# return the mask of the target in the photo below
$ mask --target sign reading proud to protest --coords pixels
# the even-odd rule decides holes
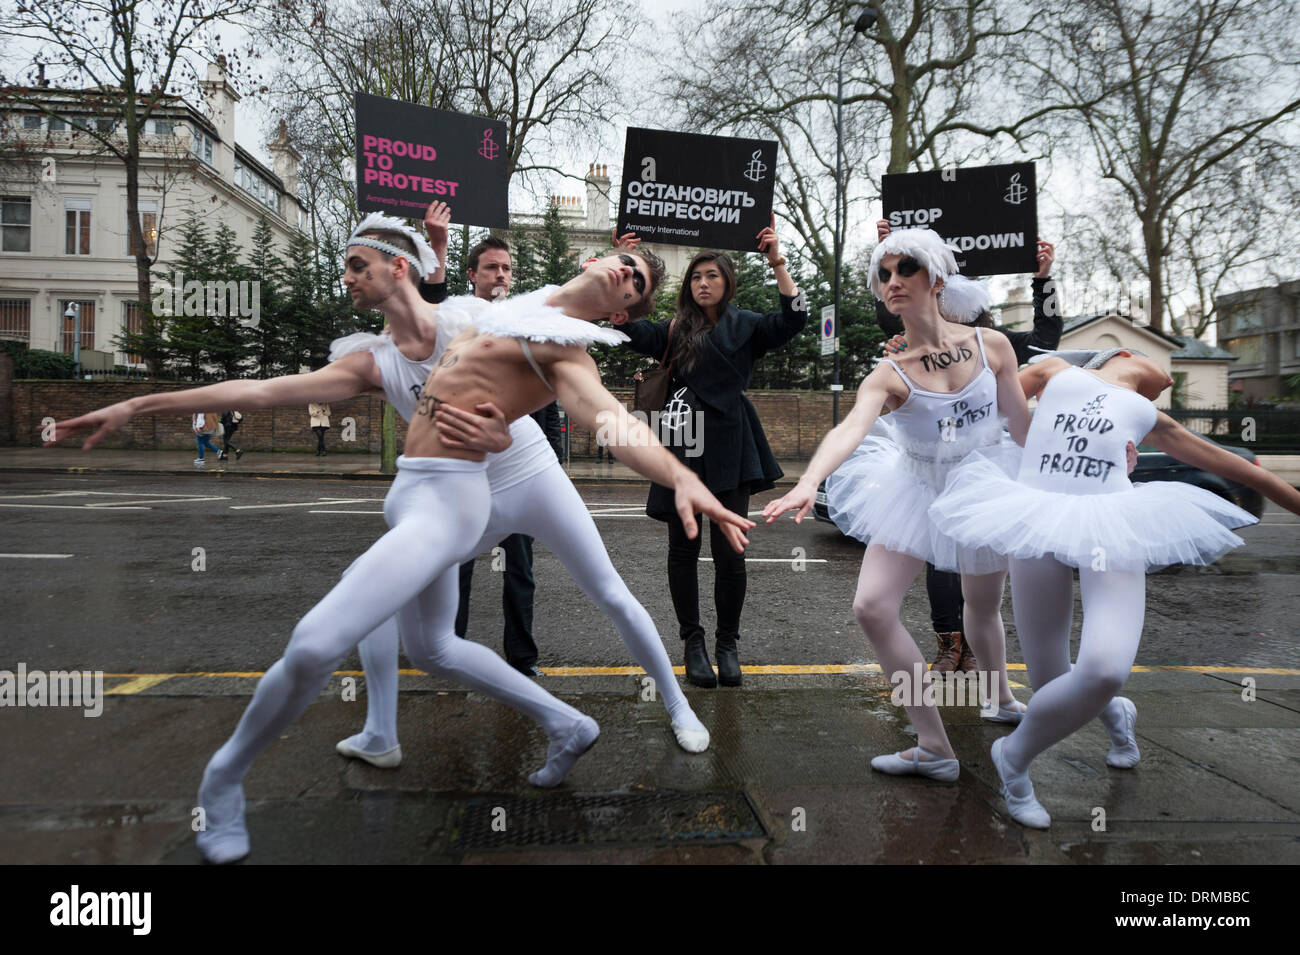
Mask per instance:
[[[883,175],[882,193],[884,215],[894,230],[911,227],[927,227],[937,231],[954,253],[961,273],[973,276],[1037,271],[1036,252],[1037,229],[1035,168],[1033,162],[963,168],[954,167],[930,172]]]
[[[405,218],[422,218],[431,201],[440,200],[449,203],[456,222],[495,228],[508,228],[508,188],[505,154],[505,123],[478,117],[355,92],[356,137],[357,205],[360,212],[378,211]]]
[[[634,233],[645,241],[746,251],[757,250],[756,234],[769,225],[775,180],[776,141],[709,136],[630,127],[627,132],[617,225],[618,233]]]

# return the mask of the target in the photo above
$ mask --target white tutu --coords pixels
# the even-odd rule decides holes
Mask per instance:
[[[1245,543],[1228,529],[1258,523],[1252,515],[1208,491],[1187,484],[1163,481],[1137,484],[1123,491],[1080,495],[1033,488],[1014,479],[1019,466],[1015,454],[990,455],[978,450],[951,471],[944,490],[929,510],[930,517],[962,546],[983,546],[1013,558],[1026,559],[1050,556],[1069,566],[1125,569],[1160,567],[1176,563],[1208,564],[1226,551]]]
[[[974,448],[963,447],[959,441],[912,447],[885,415],[881,417],[848,459],[825,481],[829,516],[846,535],[927,561],[940,570],[983,575],[1007,569],[1007,558],[990,547],[962,545],[936,525],[928,513],[949,470]],[[987,449],[997,454],[997,445]]]

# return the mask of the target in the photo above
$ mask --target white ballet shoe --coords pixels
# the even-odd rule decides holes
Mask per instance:
[[[951,782],[958,779],[960,770],[959,761],[955,758],[942,758],[916,745],[911,759],[904,758],[901,752],[874,757],[870,764],[874,770],[891,775],[919,775],[932,779]],[[934,757],[932,760],[921,761],[921,754]]]
[[[599,727],[595,720],[583,715],[562,740],[553,740],[548,748],[548,757],[544,767],[528,776],[529,782],[539,788],[554,788],[562,782],[580,757],[594,745],[599,735]]]
[[[1051,822],[1050,815],[1036,798],[1027,773],[1012,775],[1003,760],[1002,751],[1005,737],[997,739],[992,745],[991,751],[992,760],[1000,780],[1000,794],[1004,799],[1008,812],[1014,820],[1027,827],[1039,829],[1049,829]],[[1028,788],[1028,795],[1018,796],[1012,793],[1010,783],[1023,781]]]
[[[710,734],[706,728],[692,728],[673,722],[672,727],[679,746],[688,753],[700,753],[706,751],[710,743]]]
[[[1119,703],[1123,709],[1122,721],[1119,729],[1125,737],[1124,743],[1117,745],[1112,739],[1112,746],[1106,757],[1107,765],[1115,768],[1126,769],[1134,768],[1140,760],[1140,753],[1135,736],[1136,706],[1129,698],[1116,697],[1115,701]]]
[[[340,741],[336,745],[336,752],[346,757],[362,760],[378,768],[395,768],[400,765],[402,757],[400,744],[382,752],[372,753],[365,750],[356,741],[361,740],[365,734],[358,734]]]
[[[232,816],[224,821],[215,817],[212,808],[213,800],[205,796],[207,777],[199,790],[199,806],[203,808],[205,829],[196,834],[196,844],[203,859],[210,864],[229,864],[244,858],[250,853],[250,841],[245,819],[246,804],[242,785],[237,787],[238,800]]]
[[[1027,705],[1013,699],[1011,703],[999,705],[997,713],[991,716],[985,716],[981,711],[981,717],[990,722],[1012,724],[1019,724],[1027,711]]]

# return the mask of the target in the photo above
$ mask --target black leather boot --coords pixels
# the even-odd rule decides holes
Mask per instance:
[[[742,676],[738,656],[737,642],[733,639],[727,640],[719,637],[715,645],[715,652],[718,668],[718,681],[721,686],[738,687],[742,685]]]
[[[685,642],[685,671],[688,682],[693,685],[708,688],[714,688],[717,684],[717,679],[708,657],[705,638],[702,633],[697,633],[688,638]]]

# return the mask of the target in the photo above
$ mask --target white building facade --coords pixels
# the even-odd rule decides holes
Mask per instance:
[[[73,302],[80,305],[82,361],[85,368],[140,365],[139,358],[116,351],[112,340],[125,329],[139,330],[136,260],[129,243],[126,166],[84,131],[30,107],[16,106],[0,118],[7,126],[6,139],[20,147],[25,161],[0,165],[0,338],[24,341],[32,348],[72,353],[74,320],[65,316]],[[266,218],[279,251],[304,227],[305,211],[297,196],[299,157],[283,133],[269,145],[274,167],[270,169],[234,140],[234,110],[239,98],[219,64],[210,64],[202,89],[205,103],[202,112],[175,97],[156,109],[141,137],[139,212],[146,246],[158,272],[173,255],[180,224],[192,213],[201,218],[210,236],[222,223],[234,231],[240,249],[249,248],[260,217]],[[51,108],[71,114],[76,111],[74,92],[50,90]],[[106,130],[112,122],[86,115],[81,124],[103,123]],[[151,282],[156,294],[162,284],[156,276]]]

